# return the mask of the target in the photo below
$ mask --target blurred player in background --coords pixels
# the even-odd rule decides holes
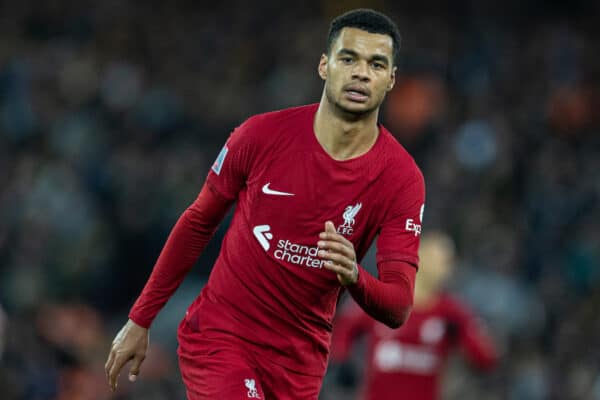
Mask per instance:
[[[347,362],[356,339],[362,335],[366,335],[367,351],[367,363],[361,398],[368,400],[434,400],[439,398],[440,380],[446,363],[452,350],[460,349],[474,367],[486,370],[494,367],[498,356],[491,338],[478,320],[465,305],[452,296],[443,292],[443,287],[451,273],[454,255],[454,244],[448,236],[439,232],[432,232],[423,235],[419,252],[420,266],[416,281],[414,307],[410,317],[401,329],[392,330],[367,315],[350,299],[341,306],[335,321],[332,343],[332,360],[336,363]]]
[[[389,327],[398,328],[405,320],[412,304],[425,192],[423,176],[412,158],[384,127],[378,124],[378,110],[385,96],[394,86],[400,39],[398,28],[388,17],[370,10],[355,10],[333,20],[325,52],[321,57],[317,72],[325,82],[321,103],[253,116],[233,132],[212,168],[200,194],[175,225],[147,283],[130,312],[128,321],[115,338],[105,368],[112,389],[123,365],[131,359],[130,380],[136,379],[148,345],[148,329],[156,315],[180,284],[232,204],[237,201],[236,210],[208,282],[185,315],[178,330],[180,367],[189,399],[317,399],[327,364],[333,316],[342,289],[346,288],[366,312]],[[379,280],[357,265],[377,236]]]

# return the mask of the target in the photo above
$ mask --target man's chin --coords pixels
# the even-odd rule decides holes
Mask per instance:
[[[348,101],[343,101],[341,102],[337,102],[336,105],[339,110],[347,114],[357,116],[362,116],[370,113],[377,108],[372,106],[367,103],[363,103]]]

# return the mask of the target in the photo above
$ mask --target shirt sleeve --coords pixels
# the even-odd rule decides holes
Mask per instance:
[[[233,202],[224,199],[217,195],[205,185],[194,202],[181,216],[175,225],[168,238],[145,286],[129,313],[129,318],[139,325],[148,328],[158,313],[178,287],[203,250]]]
[[[221,150],[210,170],[207,179],[207,185],[222,197],[229,200],[236,200],[239,193],[246,184],[256,152],[256,117],[252,117],[234,130]]]
[[[255,152],[255,134],[257,130],[257,116],[250,118],[232,132],[211,168],[207,177],[206,183],[195,201],[180,217],[167,240],[144,288],[130,312],[129,317],[140,326],[149,327],[157,314],[180,284],[201,253],[229,208],[238,197],[239,193],[246,184]]]
[[[359,273],[357,284],[348,286],[347,288],[352,297],[368,315],[392,328],[398,328],[408,319],[413,303],[414,287],[416,268],[412,265],[404,262],[390,261],[378,264],[379,280],[358,265]]]
[[[377,243],[377,264],[392,261],[406,262],[418,268],[418,252],[425,202],[425,185],[423,175],[416,165],[414,165],[413,175],[394,195],[392,205],[381,227]]]

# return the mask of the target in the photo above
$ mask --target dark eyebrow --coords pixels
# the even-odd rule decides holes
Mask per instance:
[[[339,56],[340,55],[349,55],[354,57],[358,57],[360,55],[355,51],[350,49],[344,48],[343,48],[338,51]],[[387,57],[379,54],[374,54],[376,55],[371,56],[370,61],[377,61],[385,63],[387,65],[389,65],[389,61]]]
[[[343,54],[350,55],[355,57],[359,55],[358,54],[356,51],[350,49],[344,48],[343,48],[338,51],[338,54]]]

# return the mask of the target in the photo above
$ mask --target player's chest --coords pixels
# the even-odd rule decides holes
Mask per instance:
[[[347,168],[332,168],[316,155],[305,152],[297,152],[269,160],[257,168],[247,183],[246,200],[250,218],[256,223],[263,223],[304,230],[311,234],[316,234],[322,230],[325,221],[331,220],[339,232],[350,239],[367,226],[375,225],[383,214],[383,199],[378,197],[375,188],[376,184],[361,171]]]

